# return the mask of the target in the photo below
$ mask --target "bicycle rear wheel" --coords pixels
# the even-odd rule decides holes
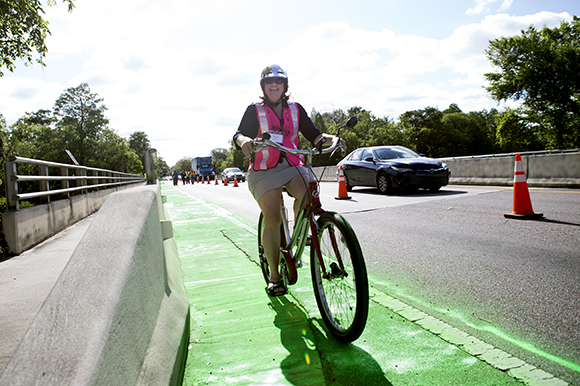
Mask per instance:
[[[346,220],[338,214],[331,212],[324,212],[317,220],[319,228],[317,235],[321,252],[321,256],[326,272],[324,273],[313,242],[311,249],[311,270],[315,297],[323,320],[332,335],[340,342],[347,343],[354,341],[361,335],[365,327],[368,314],[369,296],[368,281],[365,263],[359,243],[354,232]]]

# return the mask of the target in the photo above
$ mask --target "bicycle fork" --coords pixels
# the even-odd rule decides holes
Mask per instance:
[[[334,227],[330,226],[328,229],[331,243],[333,250],[338,262],[338,266],[334,261],[330,264],[330,272],[327,272],[322,253],[319,240],[317,236],[318,235],[319,227],[312,213],[309,218],[312,237],[312,247],[314,247],[318,261],[322,271],[322,277],[325,279],[332,279],[338,277],[343,278],[348,276],[345,270],[335,233]]]

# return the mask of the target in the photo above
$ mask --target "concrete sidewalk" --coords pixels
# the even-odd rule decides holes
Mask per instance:
[[[68,262],[75,249],[91,223],[95,215],[84,219],[22,254],[0,263],[0,373],[4,368],[7,362],[42,305]]]
[[[308,264],[300,270],[298,283],[290,288],[290,294],[283,297],[269,298],[265,291],[265,283],[257,262],[257,233],[255,225],[216,205],[195,196],[195,189],[165,185],[161,189],[167,199],[166,209],[171,218],[184,274],[184,279],[190,301],[192,322],[184,385],[221,385],[226,384],[257,385],[456,385],[522,385],[507,372],[491,365],[446,340],[430,330],[442,327],[433,319],[431,327],[424,327],[392,310],[403,304],[371,288],[372,298],[366,330],[358,340],[348,345],[339,344],[326,333],[319,316],[311,286]],[[470,338],[458,332],[447,331],[451,339],[462,339],[465,344]],[[550,384],[533,382],[529,385]],[[405,308],[407,314],[413,310]]]

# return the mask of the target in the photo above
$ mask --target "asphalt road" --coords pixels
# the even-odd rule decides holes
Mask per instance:
[[[362,246],[373,286],[380,290],[558,377],[572,384],[580,384],[580,190],[530,189],[534,211],[544,213],[544,219],[536,221],[508,220],[502,214],[511,212],[512,192],[510,188],[449,186],[436,193],[421,193],[384,196],[373,189],[356,189],[350,193],[352,200],[333,200],[337,193],[337,183],[322,183],[321,194],[324,208],[342,213],[355,229]],[[200,185],[190,186],[195,195],[219,205],[252,221],[257,220],[260,211],[243,183],[237,188]]]

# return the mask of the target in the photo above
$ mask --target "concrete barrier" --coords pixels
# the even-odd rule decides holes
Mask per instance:
[[[465,157],[438,158],[447,165],[451,171],[450,184],[478,185],[513,186],[515,154],[511,155],[496,155]],[[569,151],[560,153],[529,154],[523,153],[521,154],[528,185],[533,187],[580,188],[580,151]],[[338,181],[337,166],[313,167],[315,175],[323,181]]]
[[[528,186],[535,187],[572,188],[580,188],[580,152],[567,152],[564,153],[530,154],[522,153],[521,155]],[[444,158],[439,159],[447,164],[451,171],[450,184],[494,185],[503,186],[513,186],[515,155],[508,155]]]
[[[162,201],[159,185],[136,188],[112,194],[106,200],[78,245],[70,260],[0,376],[0,385],[181,385],[189,338],[189,303],[182,277],[176,246]]]
[[[101,190],[48,203],[14,211],[8,211],[2,214],[2,225],[6,241],[10,252],[18,255],[61,231],[80,220],[99,210],[109,195],[115,192],[135,187],[135,185],[125,185],[110,189]]]

